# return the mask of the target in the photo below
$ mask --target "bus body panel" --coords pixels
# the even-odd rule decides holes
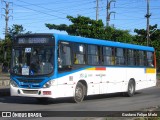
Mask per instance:
[[[90,67],[92,68],[87,68],[83,70],[78,71],[64,75],[59,75],[60,77],[56,79],[55,80],[57,85],[53,86],[49,88],[32,89],[24,88],[16,88],[12,86],[11,87],[11,95],[14,96],[18,96],[37,97],[48,97],[52,98],[67,97],[73,97],[75,93],[75,88],[78,81],[82,80],[86,81],[87,85],[87,95],[104,94],[109,93],[122,92],[126,92],[128,87],[128,84],[130,79],[134,79],[136,83],[136,90],[140,90],[146,88],[151,87],[156,85],[156,77],[154,72],[156,71],[156,70],[152,68],[148,68],[147,67],[148,71],[146,71],[146,68],[135,68],[107,67],[100,67],[102,68]],[[37,94],[28,94],[23,93],[23,90],[38,90]],[[43,91],[51,91],[52,95],[42,95]],[[38,93],[40,90],[42,94],[38,95]],[[21,94],[17,94],[19,89]]]

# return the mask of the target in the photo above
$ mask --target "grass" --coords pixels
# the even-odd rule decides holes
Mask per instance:
[[[160,80],[160,73],[157,73],[157,79]]]
[[[141,118],[137,118],[133,120],[160,120],[160,117],[143,117]]]

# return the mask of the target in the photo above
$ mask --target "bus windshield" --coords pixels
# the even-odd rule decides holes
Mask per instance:
[[[26,46],[24,47],[14,47],[12,50],[12,58],[11,69],[11,73],[19,75],[44,75],[49,74],[53,72],[53,58],[54,48],[50,46],[32,46],[26,47]]]

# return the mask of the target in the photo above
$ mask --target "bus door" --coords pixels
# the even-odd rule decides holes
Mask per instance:
[[[58,70],[58,75],[62,77],[58,80],[58,84],[59,94],[62,96],[71,96],[72,94],[73,93],[71,88],[70,85],[73,84],[73,83],[74,82],[69,80],[73,78],[71,78],[72,76],[73,75],[69,76],[66,75],[65,77],[65,73],[69,73],[72,69],[71,62],[71,48],[69,42],[65,42],[61,41],[59,43],[57,54],[58,52],[57,60],[58,58],[58,66],[57,64]]]
[[[125,68],[118,68],[114,67],[116,68],[107,68],[106,73],[106,78],[105,76],[106,80],[106,85],[107,89],[106,87],[106,92],[109,93],[118,92],[122,90],[122,86],[124,83],[126,75],[126,71]]]
[[[87,71],[88,75],[88,79],[87,77],[88,81],[88,95],[97,94],[99,94],[100,93],[99,88],[100,87],[99,84],[101,80],[100,73],[96,70],[95,69],[97,68],[91,68]]]
[[[107,81],[106,72],[106,68],[99,68],[100,70],[100,75],[99,73],[100,81],[99,87],[100,93],[101,94],[107,93],[108,84]]]

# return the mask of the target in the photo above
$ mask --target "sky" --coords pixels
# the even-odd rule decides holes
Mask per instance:
[[[33,33],[53,33],[68,34],[65,32],[61,32],[57,30],[49,30],[45,25],[45,23],[55,24],[59,25],[60,24],[66,24],[68,25],[72,23],[65,17],[68,15],[72,15],[70,16],[76,17],[79,15],[89,17],[92,19],[96,19],[96,0],[5,0],[12,3],[9,4],[9,18],[8,27],[11,27],[10,28],[15,24],[22,25],[26,31],[30,31]],[[131,34],[134,34],[134,30],[135,28],[140,29],[146,29],[146,20],[145,16],[147,12],[147,0],[112,0],[116,2],[111,2],[111,5],[110,12],[115,12],[115,14],[111,13],[109,25],[111,25],[118,29],[125,30],[129,30]],[[160,28],[160,0],[150,0],[150,11],[151,15],[150,20],[150,25],[158,24],[158,28]],[[5,3],[1,1],[0,6],[0,15],[1,13],[0,22],[0,38],[4,38],[5,24],[5,16],[4,18],[5,10],[2,8],[5,8]],[[106,26],[106,10],[107,0],[99,0],[99,14],[98,18],[103,20],[102,21]]]

